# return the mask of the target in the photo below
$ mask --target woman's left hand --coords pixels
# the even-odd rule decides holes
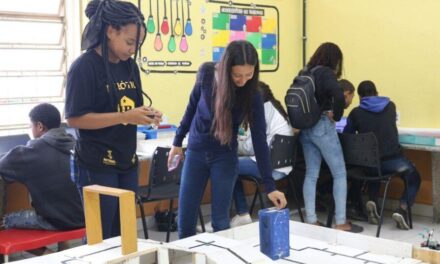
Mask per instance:
[[[283,192],[282,192],[275,190],[268,194],[268,197],[276,207],[277,209],[281,209],[285,207],[287,205],[287,201]]]

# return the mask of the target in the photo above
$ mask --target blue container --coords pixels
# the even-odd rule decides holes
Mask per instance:
[[[260,251],[264,254],[271,258],[272,260],[276,260],[290,255],[289,228],[289,209],[284,209],[278,210],[275,208],[270,208],[266,209],[259,210],[259,221],[260,243]]]

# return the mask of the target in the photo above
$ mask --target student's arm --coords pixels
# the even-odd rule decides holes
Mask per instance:
[[[323,77],[325,81],[324,84],[326,87],[325,89],[329,92],[332,99],[333,111],[333,120],[338,121],[340,120],[343,115],[345,104],[345,100],[343,92],[334,74],[331,70],[326,69],[323,73]]]
[[[344,128],[343,133],[352,133],[352,134],[356,133],[357,129],[355,124],[354,115],[355,115],[354,113],[356,109],[356,108],[352,110],[347,118],[347,122],[345,127]]]
[[[252,117],[253,122],[250,128],[251,130],[252,140],[256,158],[258,167],[263,179],[263,183],[265,188],[265,192],[268,194],[268,198],[273,202],[276,207],[280,209],[285,207],[287,203],[285,197],[283,193],[276,190],[275,185],[274,179],[272,177],[272,170],[270,162],[270,155],[269,150],[266,139],[266,125],[264,115],[264,109],[262,100],[260,94],[254,95]]]
[[[144,106],[143,106],[124,112],[102,113],[95,113],[91,112],[80,116],[72,117],[67,118],[66,120],[69,126],[74,128],[87,129],[99,129],[116,125],[124,124],[141,125],[146,125],[154,123],[159,124],[161,117],[161,113],[151,108]],[[149,117],[149,115],[154,116],[154,118]]]

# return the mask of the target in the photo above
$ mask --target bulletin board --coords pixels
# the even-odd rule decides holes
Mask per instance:
[[[278,70],[279,64],[279,43],[280,39],[279,28],[279,12],[275,6],[258,4],[252,4],[235,1],[189,0],[138,0],[138,4],[146,19],[147,35],[140,52],[138,62],[142,71],[147,74],[160,73],[195,73],[202,63],[208,61],[219,61],[228,43],[235,40],[246,40],[252,43],[258,52],[260,63],[260,72],[274,72]],[[274,1],[267,0],[267,4]]]

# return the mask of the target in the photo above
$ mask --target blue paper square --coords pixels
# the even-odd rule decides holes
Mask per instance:
[[[240,15],[231,15],[230,18],[230,30],[239,31],[244,31],[244,27],[246,24],[246,16]]]
[[[225,48],[223,47],[214,47],[213,50],[213,61],[216,62],[220,61],[222,55],[225,50]]]
[[[276,34],[263,34],[262,37],[262,48],[265,49],[275,49],[277,44]]]

